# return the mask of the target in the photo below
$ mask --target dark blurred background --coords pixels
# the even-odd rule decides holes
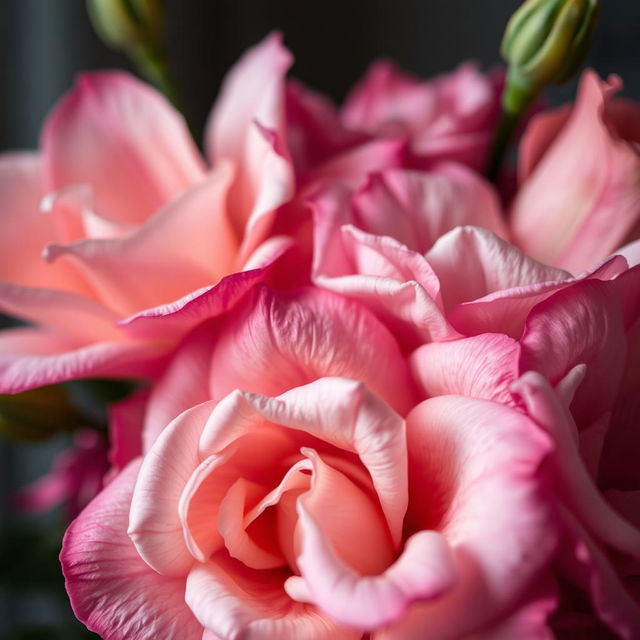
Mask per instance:
[[[390,57],[408,70],[425,77],[451,69],[464,59],[475,59],[488,69],[499,62],[498,47],[506,21],[520,2],[516,0],[215,0],[167,0],[169,55],[190,116],[200,131],[224,73],[248,46],[258,41],[274,28],[282,31],[296,61],[292,74],[339,101],[375,57]],[[81,70],[118,67],[132,69],[125,57],[107,49],[94,35],[82,0],[0,0],[0,150],[37,147],[41,121],[60,95],[71,86],[74,76]],[[0,577],[0,638],[45,640],[83,637],[79,626],[74,627],[62,589],[56,557],[62,516],[58,512],[36,519],[11,515],[3,498],[0,522],[46,532],[44,540],[19,534],[10,550],[0,538],[0,573],[12,555],[19,575],[6,573]],[[636,0],[602,0],[601,19],[587,63],[604,76],[615,71],[625,82],[624,95],[640,100],[640,3]],[[36,446],[11,444],[0,439],[0,494],[4,497],[44,472],[53,456],[69,443],[63,436]],[[551,92],[552,103],[572,99],[576,82]],[[16,584],[35,572],[35,583]],[[57,595],[43,587],[54,581]]]

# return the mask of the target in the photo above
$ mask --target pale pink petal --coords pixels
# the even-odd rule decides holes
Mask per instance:
[[[99,494],[71,525],[64,536],[61,561],[72,606],[77,617],[106,640],[156,640],[160,638],[180,638],[186,640],[200,640],[203,627],[195,620],[184,600],[185,580],[165,577],[157,574],[143,562],[126,533],[130,500],[140,463],[132,463]]]
[[[414,404],[407,366],[394,339],[385,327],[362,305],[328,291],[306,288],[287,294],[276,293],[261,287],[254,298],[246,299],[236,313],[230,314],[218,331],[212,361],[225,365],[212,367],[210,377],[210,396],[219,399],[236,389],[274,395],[324,376],[342,376],[360,380],[402,415]]]
[[[440,280],[442,296],[446,310],[452,310],[456,305],[481,298],[491,293],[520,286],[568,280],[572,276],[568,273],[542,264],[526,256],[510,244],[488,231],[479,227],[466,226],[455,229],[441,237],[426,255],[427,260]]]
[[[247,225],[251,231],[263,216],[271,212],[293,196],[293,172],[284,143],[285,137],[285,104],[284,77],[293,60],[289,52],[283,47],[280,34],[274,33],[246,52],[225,78],[219,97],[210,116],[205,135],[208,156],[215,165],[225,158],[233,163],[236,173],[228,201],[230,219],[238,238],[243,238]],[[255,238],[244,248],[243,255],[247,255],[258,245]]]
[[[566,124],[526,182],[522,186],[514,203],[512,214],[514,238],[524,251],[541,261],[563,267],[575,273],[584,269],[600,258],[604,257],[625,241],[627,235],[637,223],[640,212],[640,193],[637,176],[640,165],[640,155],[626,142],[613,135],[607,125],[605,110],[610,96],[622,86],[619,78],[611,77],[608,82],[602,82],[593,71],[586,71],[582,77],[576,106]]]
[[[308,497],[298,501],[298,512],[301,529],[302,551],[297,560],[311,601],[333,618],[346,625],[365,630],[370,630],[397,620],[414,600],[427,601],[441,596],[454,586],[457,578],[454,559],[451,550],[441,535],[434,531],[423,531],[409,538],[399,559],[382,573],[377,575],[363,576],[341,560],[334,547],[325,536],[319,524],[307,508]]]
[[[410,503],[405,526],[410,532],[426,528],[439,530],[455,552],[459,578],[457,586],[434,603],[415,603],[403,619],[380,634],[380,639],[411,640],[427,637],[438,639],[463,637],[510,613],[531,588],[555,551],[558,537],[558,526],[539,474],[539,468],[550,448],[550,443],[528,418],[516,411],[493,402],[454,396],[428,399],[413,410],[407,420],[410,479]]]
[[[200,461],[198,449],[199,438],[214,403],[204,403],[184,412],[162,431],[143,461],[132,498],[128,533],[141,556],[147,564],[160,574],[172,576],[185,576],[195,561],[185,544],[178,506],[183,489]]]
[[[514,392],[521,397],[530,416],[553,440],[554,448],[549,460],[556,481],[555,485],[564,502],[588,530],[604,542],[635,557],[640,557],[640,532],[611,508],[603,498],[590,476],[580,457],[579,451],[571,435],[575,427],[568,411],[560,402],[547,381],[538,373],[530,372],[523,375],[512,387]]]
[[[50,288],[68,291],[86,292],[87,288],[80,276],[66,266],[50,266],[45,263],[41,255],[45,246],[55,238],[55,225],[40,210],[40,204],[43,194],[41,170],[41,159],[36,153],[5,153],[0,158],[0,240],[3,258],[0,264],[0,280],[23,286]]]
[[[505,404],[512,404],[510,386],[518,376],[518,361],[520,350],[518,343],[507,336],[500,334],[482,334],[473,337],[445,342],[435,342],[421,346],[410,357],[411,367],[415,378],[426,397],[451,394],[492,400]]]
[[[402,520],[406,505],[406,453],[403,421],[394,411],[359,382],[345,378],[325,377],[272,398],[252,393],[233,393],[217,406],[203,432],[200,446],[203,454],[221,450],[240,435],[256,429],[256,425],[265,420],[292,430],[305,432],[344,450],[356,453],[369,472],[394,541],[397,545],[401,537]]]
[[[465,167],[451,163],[437,164],[430,172],[423,172],[392,169],[371,176],[367,184],[355,196],[353,201],[355,225],[371,233],[394,237],[411,249],[423,253],[429,250],[436,240],[445,233],[458,226],[473,225],[485,228],[506,239],[507,232],[497,195],[491,186],[479,176]]]
[[[282,570],[253,570],[219,553],[210,563],[198,565],[192,569],[187,580],[186,602],[200,623],[205,627],[222,638],[302,638],[310,640],[359,640],[361,633],[341,627],[329,617],[322,614],[313,606],[292,601],[282,587],[288,573]]]
[[[630,268],[636,266],[640,263],[640,240],[636,240],[615,251],[615,255],[622,255],[626,259],[628,264]]]
[[[0,393],[16,393],[32,388],[77,378],[98,377],[118,377],[133,378],[157,375],[160,361],[165,354],[166,346],[150,343],[120,342],[103,342],[85,345],[62,334],[41,329],[19,328],[2,331],[0,335]]]
[[[78,76],[76,87],[59,103],[45,124],[43,135],[44,184],[47,191],[79,183],[91,184],[97,212],[111,220],[121,223],[141,223],[185,189],[204,177],[204,166],[182,118],[159,93],[125,73],[117,72],[101,72]]]
[[[4,313],[53,328],[65,333],[74,339],[90,341],[99,340],[122,340],[122,332],[117,328],[118,315],[101,304],[95,301],[74,293],[34,287],[26,287],[0,282],[0,310]]]
[[[222,166],[205,180],[194,186],[161,210],[136,231],[122,238],[85,240],[69,245],[50,245],[47,250],[47,259],[69,261],[81,267],[109,307],[127,315],[145,308],[167,303],[203,286],[216,283],[230,271],[238,247],[226,217],[225,201],[231,174],[228,166]]]

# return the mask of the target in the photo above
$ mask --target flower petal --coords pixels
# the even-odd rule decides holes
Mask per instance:
[[[135,461],[119,474],[89,505],[70,526],[65,535],[61,556],[61,561],[72,606],[77,617],[106,640],[150,640],[160,638],[183,638],[187,640],[199,640],[202,635],[202,628],[192,615],[184,600],[185,580],[165,577],[157,574],[143,562],[126,534],[130,500],[139,466]]]
[[[120,223],[140,224],[182,191],[204,177],[204,166],[182,118],[158,92],[123,72],[99,72],[79,76],[76,87],[59,103],[45,124],[43,132],[44,182],[46,190],[56,190],[69,185],[87,182],[93,189],[97,212],[110,220]]]

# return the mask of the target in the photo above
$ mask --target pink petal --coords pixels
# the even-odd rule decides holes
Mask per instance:
[[[54,190],[77,183],[86,183],[92,186],[97,212],[116,222],[140,224],[157,210],[204,176],[204,166],[182,118],[159,93],[125,73],[117,72],[101,72],[78,76],[76,87],[58,105],[48,119],[43,130],[44,181],[46,190]]]
[[[214,403],[203,403],[183,413],[164,429],[144,458],[132,497],[128,533],[140,555],[149,566],[162,575],[185,576],[195,561],[185,543],[178,507],[183,489],[200,461],[198,444],[201,433]]]
[[[161,345],[129,342],[101,342],[85,346],[61,334],[40,329],[21,328],[2,331],[0,338],[0,393],[15,393],[36,387],[77,378],[96,377],[141,377],[157,374],[159,362],[164,354]]]
[[[203,629],[194,618],[184,601],[185,580],[159,576],[141,560],[126,533],[129,505],[139,463],[132,463],[110,484],[99,494],[71,525],[66,533],[61,554],[61,561],[68,591],[75,614],[90,629],[98,633],[106,640],[147,640],[172,637],[187,640],[200,640]]]
[[[228,166],[221,168],[162,209],[137,231],[122,238],[86,240],[69,245],[51,245],[46,252],[48,260],[69,260],[80,265],[107,305],[125,315],[177,299],[194,290],[217,282],[230,271],[238,248],[225,214],[225,201],[231,174]]]
[[[406,363],[399,352],[397,344],[386,328],[363,306],[330,292],[311,288],[301,289],[293,293],[280,294],[263,287],[257,291],[255,298],[247,299],[239,309],[228,317],[220,328],[212,359],[217,364],[210,372],[210,397],[220,399],[236,388],[268,395],[274,395],[324,376],[344,376],[360,380],[401,414],[413,405],[412,391]]]
[[[394,542],[399,544],[406,501],[406,454],[403,421],[394,411],[359,382],[345,378],[325,377],[306,385],[291,389],[273,398],[253,393],[233,393],[217,406],[202,434],[200,446],[203,455],[220,450],[243,434],[255,429],[262,419],[295,431],[303,431],[339,448],[356,453],[370,474]]]
[[[627,344],[621,306],[614,283],[591,280],[586,280],[572,285],[554,294],[536,306],[528,316],[521,341],[520,371],[537,370],[555,384],[577,364],[587,363],[587,371],[572,403],[572,412],[579,424],[591,423],[610,407],[618,392],[624,369]]]
[[[291,197],[293,188],[293,172],[286,149],[282,148],[285,135],[284,77],[293,60],[289,52],[283,47],[280,34],[274,33],[246,52],[225,78],[219,97],[209,119],[205,136],[208,156],[214,164],[225,158],[232,162],[236,172],[229,199],[231,221],[238,237],[242,239],[247,225],[252,228],[263,215],[272,211]],[[254,242],[252,248],[247,248],[246,254],[256,247]]]
[[[512,213],[514,237],[523,250],[537,259],[577,272],[609,254],[622,243],[637,221],[640,210],[640,192],[637,184],[640,156],[632,146],[612,135],[607,123],[606,106],[611,95],[620,88],[619,78],[611,77],[608,82],[602,82],[593,71],[586,71],[582,77],[577,103],[568,121],[532,174],[522,187],[514,203]]]
[[[513,386],[514,393],[521,397],[531,418],[547,432],[553,440],[554,448],[549,460],[556,482],[557,491],[571,510],[590,531],[604,542],[635,557],[640,557],[640,532],[616,513],[606,502],[595,485],[581,459],[571,433],[576,428],[567,409],[563,407],[546,380],[538,373],[530,372],[523,375]]]
[[[500,334],[482,334],[474,337],[446,342],[435,342],[421,346],[412,354],[410,360],[413,373],[426,397],[451,394],[491,400],[507,405],[512,403],[510,387],[518,375],[518,361],[520,350],[518,343],[507,336]]]
[[[436,166],[429,172],[423,172],[392,169],[371,176],[367,184],[354,198],[355,224],[367,232],[393,237],[419,253],[427,252],[439,237],[457,226],[474,225],[485,228],[504,238],[508,236],[497,196],[492,187],[476,174],[461,165],[443,163]]]
[[[440,238],[426,255],[427,260],[440,280],[445,309],[449,310],[464,302],[473,301],[498,291],[525,285],[562,281],[570,278],[570,274],[554,268],[546,266],[529,258],[514,247],[485,229],[467,226],[454,229]]]
[[[282,586],[287,574],[281,570],[252,570],[220,553],[213,561],[194,567],[187,580],[186,601],[196,617],[203,626],[222,638],[244,637],[267,638],[302,638],[310,640],[356,640],[361,637],[361,633],[342,628],[335,621],[319,612],[313,606],[294,602],[287,596]]]
[[[429,399],[414,409],[407,420],[410,484],[410,502],[405,527],[410,531],[436,528],[455,552],[459,579],[456,587],[433,603],[416,603],[402,620],[379,636],[385,639],[452,638],[463,637],[508,614],[533,585],[555,551],[558,528],[542,482],[538,476],[540,464],[549,452],[550,444],[544,435],[521,413],[492,402],[455,396]]]
[[[341,561],[334,548],[324,536],[319,524],[306,508],[307,498],[298,501],[298,511],[303,543],[298,563],[312,602],[333,618],[346,625],[365,630],[371,630],[394,621],[399,618],[413,601],[434,599],[451,589],[456,581],[455,563],[450,549],[440,534],[430,531],[420,532],[409,539],[399,559],[381,574],[372,576],[363,576]]]
[[[45,246],[54,239],[56,230],[53,222],[39,209],[43,193],[41,170],[41,161],[38,155],[30,153],[11,153],[0,156],[0,232],[0,240],[3,257],[0,267],[0,280],[23,286],[49,288],[68,291],[86,292],[87,288],[77,273],[66,265],[49,266],[44,262],[41,255]]]
[[[56,329],[77,340],[91,341],[100,340],[122,340],[122,334],[117,327],[118,315],[101,304],[95,301],[74,293],[40,288],[19,286],[0,282],[0,309],[5,313]]]

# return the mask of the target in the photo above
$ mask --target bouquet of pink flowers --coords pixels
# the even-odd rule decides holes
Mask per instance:
[[[88,378],[136,380],[131,392],[109,405],[108,446],[84,430],[50,475],[17,497],[32,509],[71,495],[76,502],[59,557],[75,616],[106,640],[325,639],[350,640],[640,638],[640,172],[640,105],[616,96],[622,81],[583,71],[575,104],[547,111],[538,104],[523,128],[516,125],[544,87],[572,75],[582,61],[597,9],[595,0],[529,0],[512,18],[502,44],[509,71],[486,75],[470,63],[428,82],[412,77],[386,61],[374,64],[339,109],[323,96],[286,77],[293,58],[276,33],[249,49],[229,72],[208,121],[202,156],[180,112],[152,87],[122,72],[86,73],[47,117],[40,152],[6,154],[0,158],[0,310],[28,324],[0,331],[0,407],[49,419],[68,420],[62,383]],[[155,2],[93,2],[94,18],[106,37],[127,50],[173,99],[158,50]],[[521,131],[515,172],[501,162],[509,140]]]

